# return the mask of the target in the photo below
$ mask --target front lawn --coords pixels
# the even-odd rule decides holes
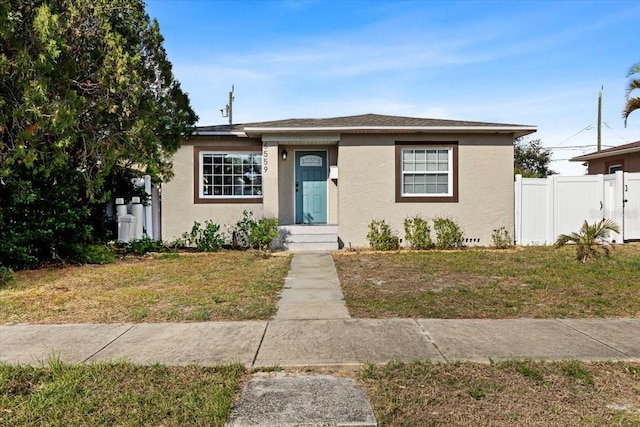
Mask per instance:
[[[624,245],[617,247],[610,258],[601,258],[583,265],[576,261],[574,248],[528,247],[501,251],[472,249],[453,251],[334,253],[334,258],[344,294],[351,316],[362,318],[485,318],[636,317],[640,316],[640,245]]]
[[[556,362],[538,362],[523,360],[487,364],[475,363],[461,363],[435,364],[427,362],[393,363],[382,366],[365,366],[360,374],[360,380],[364,385],[380,425],[385,427],[400,426],[445,426],[449,427],[504,426],[640,426],[640,366],[636,363],[611,363],[607,362],[587,363],[573,360]]]
[[[0,289],[0,323],[88,323],[190,321],[270,319],[276,312],[278,297],[290,265],[291,256],[270,256],[257,252],[222,251],[209,254],[166,254],[155,257],[133,258],[106,265],[91,265],[44,269],[18,272],[14,282]]]
[[[0,425],[5,426],[173,426],[224,426],[229,414],[245,370],[241,365],[213,367],[194,367],[136,366],[131,364],[119,363],[81,365],[69,365],[53,361],[50,368],[39,367],[0,365]]]

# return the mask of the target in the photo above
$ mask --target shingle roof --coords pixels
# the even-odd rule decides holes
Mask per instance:
[[[521,130],[530,133],[535,132],[535,127],[523,125],[439,119],[381,115],[375,114],[364,114],[351,116],[315,119],[311,118],[290,119],[239,124],[197,127],[197,133],[204,134],[215,132],[226,133],[234,133],[260,129],[265,130],[269,129],[294,130],[298,129],[302,130],[343,129],[348,128],[352,129],[356,128],[360,130],[387,128],[471,128],[475,129],[484,128],[514,128],[511,130]]]
[[[574,157],[569,161],[585,161],[598,158],[607,157],[613,155],[632,152],[636,152],[640,151],[640,141],[634,142],[606,149],[590,153]]]

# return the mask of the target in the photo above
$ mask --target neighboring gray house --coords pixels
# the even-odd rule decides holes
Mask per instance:
[[[513,143],[515,138],[535,132],[534,126],[390,116],[367,114],[354,116],[320,119],[295,119],[241,124],[199,127],[194,136],[183,144],[173,158],[175,178],[162,186],[162,239],[175,239],[190,229],[194,221],[202,222],[209,219],[221,224],[234,224],[246,209],[259,217],[277,217],[288,235],[290,249],[325,249],[367,246],[368,223],[373,219],[385,219],[404,239],[403,222],[406,217],[418,214],[427,219],[439,216],[452,218],[462,226],[468,245],[490,245],[492,230],[504,225],[514,236]]]

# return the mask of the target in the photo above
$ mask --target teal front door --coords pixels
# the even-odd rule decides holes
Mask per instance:
[[[327,224],[327,151],[297,151],[295,157],[296,224]]]

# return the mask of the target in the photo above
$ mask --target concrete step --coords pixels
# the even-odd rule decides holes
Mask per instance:
[[[286,250],[294,252],[315,251],[330,251],[339,249],[339,245],[337,241],[333,242],[285,242],[284,245]]]
[[[280,227],[280,232],[283,239],[283,243],[284,249],[297,252],[308,251],[318,251],[335,250],[339,249],[338,238],[338,225],[285,225]]]
[[[284,225],[280,226],[281,230],[288,232],[288,234],[338,234],[338,225],[328,225],[324,224],[320,225],[312,225],[298,224],[296,225]]]

